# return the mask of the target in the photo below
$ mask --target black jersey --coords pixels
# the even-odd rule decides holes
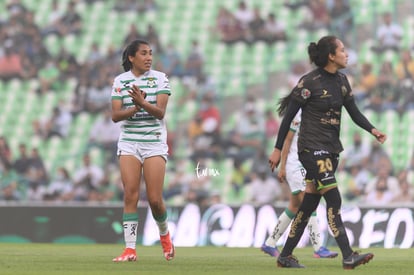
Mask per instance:
[[[332,74],[321,68],[318,68],[303,76],[300,80],[296,87],[293,88],[290,102],[286,111],[285,118],[290,121],[285,123],[289,125],[291,120],[300,107],[302,110],[302,116],[298,142],[298,153],[305,149],[324,150],[333,153],[340,153],[343,149],[340,139],[340,129],[342,106],[344,106],[356,124],[368,131],[371,131],[373,127],[357,108],[354,99],[350,85],[347,78],[343,73],[339,72]],[[279,141],[279,134],[276,147],[281,149],[285,137],[283,128],[286,127],[282,121],[280,136],[283,141]]]

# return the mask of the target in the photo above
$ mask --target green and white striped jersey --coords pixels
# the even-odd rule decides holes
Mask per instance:
[[[157,96],[159,94],[166,94],[171,95],[169,80],[165,74],[159,71],[154,70],[150,70],[139,77],[137,77],[130,71],[125,72],[117,76],[114,80],[111,95],[111,100],[122,100],[123,108],[130,108],[134,106],[131,98],[128,93],[132,86],[134,84],[142,90],[146,92],[146,100],[150,103],[155,105]],[[166,143],[166,137],[167,137],[165,121],[156,118],[143,109],[141,109],[133,116],[122,122],[122,130],[119,141],[140,142],[161,142]]]

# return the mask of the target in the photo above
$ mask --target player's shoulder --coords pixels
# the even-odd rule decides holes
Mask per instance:
[[[135,79],[134,78],[134,77],[131,71],[127,71],[119,74],[114,78],[114,82],[129,80]]]
[[[304,75],[304,78],[309,79],[309,80],[312,79],[321,77],[321,70],[320,72],[319,68],[315,68]]]
[[[163,72],[156,70],[150,69],[152,70],[149,70],[146,74],[147,77],[151,77],[151,76],[159,78],[167,78],[167,75]]]
[[[321,77],[320,72],[316,69],[315,69],[303,75],[300,79],[298,83],[298,87],[301,88],[301,87],[314,81]]]
[[[163,72],[155,70],[149,70],[144,76],[148,86],[153,87],[157,82],[158,89],[163,90],[170,90],[170,84],[167,75]]]
[[[348,80],[348,78],[346,74],[340,71],[338,71],[338,78],[339,76],[341,80],[349,81]]]

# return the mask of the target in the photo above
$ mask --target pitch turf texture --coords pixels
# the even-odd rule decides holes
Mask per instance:
[[[85,274],[167,274],[171,275],[196,274],[256,274],[260,275],[265,274],[349,274],[353,272],[360,274],[412,274],[414,267],[413,257],[414,253],[413,249],[386,249],[380,248],[364,249],[363,252],[372,252],[376,255],[370,263],[360,266],[354,270],[343,270],[340,257],[333,259],[313,259],[311,248],[296,249],[295,253],[307,269],[284,269],[276,267],[275,259],[261,252],[259,248],[190,247],[177,247],[176,252],[176,258],[172,261],[168,262],[163,258],[160,246],[138,247],[138,262],[113,263],[111,259],[122,251],[122,245],[101,245],[97,244],[79,245],[55,244],[18,244],[0,243],[0,275],[10,274],[16,275],[33,274],[45,275],[74,274],[80,275]],[[340,251],[335,246],[334,251]]]

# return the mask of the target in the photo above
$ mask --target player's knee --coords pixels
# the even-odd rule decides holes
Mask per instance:
[[[149,198],[149,204],[151,209],[153,213],[159,213],[163,212],[165,207],[164,208],[164,203],[162,198],[158,198],[159,197],[155,198]]]
[[[139,193],[138,190],[130,190],[126,188],[124,191],[124,204],[127,205],[137,205],[139,197]]]
[[[326,201],[327,207],[327,208],[340,209],[341,207],[342,201],[341,197],[337,188],[335,188],[328,191],[323,195]]]

